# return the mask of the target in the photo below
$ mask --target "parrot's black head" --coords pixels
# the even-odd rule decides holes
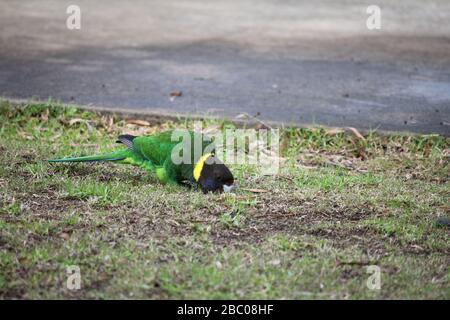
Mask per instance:
[[[230,170],[217,158],[213,155],[205,155],[196,163],[194,170],[194,176],[195,180],[199,183],[204,193],[213,192],[227,192],[231,191],[234,182],[234,178]]]

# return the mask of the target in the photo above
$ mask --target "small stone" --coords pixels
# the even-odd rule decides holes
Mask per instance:
[[[436,225],[442,227],[450,227],[450,217],[441,217],[436,220]]]
[[[276,266],[280,265],[281,264],[281,260],[279,259],[273,259],[275,260],[271,260],[270,263],[271,265]]]
[[[64,232],[63,232],[59,234],[59,238],[60,238],[67,241],[68,240],[70,239],[70,235],[68,233]]]

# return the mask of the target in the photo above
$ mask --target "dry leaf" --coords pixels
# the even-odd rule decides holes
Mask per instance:
[[[180,91],[173,91],[175,92],[171,92],[170,95],[170,101],[174,102],[173,101],[178,97],[181,97],[182,96],[182,92]]]
[[[216,134],[220,132],[220,126],[218,125],[210,125],[202,130],[204,134],[208,135],[212,135]]]
[[[331,128],[333,129],[326,130],[325,133],[327,135],[336,135],[344,132],[346,131],[342,128]]]
[[[75,119],[71,119],[69,122],[70,127],[71,126],[77,123],[81,123],[86,122],[86,120],[79,118],[73,118]]]
[[[182,96],[182,91],[175,91],[170,93],[170,97],[178,97]]]
[[[133,124],[139,126],[149,126],[151,125],[150,122],[143,120],[133,119],[135,120],[127,120],[126,124]]]
[[[69,125],[71,126],[77,123],[85,123],[87,127],[89,133],[92,133],[94,129],[94,128],[90,121],[79,118],[74,118],[76,119],[72,119],[69,121]]]
[[[249,115],[244,113],[240,113],[242,114],[237,114],[239,115],[235,116],[235,119],[248,119],[249,117]]]
[[[29,134],[22,131],[20,131],[18,130],[17,132],[19,136],[27,140],[32,140],[34,139],[33,136],[32,136]]]
[[[58,133],[56,134],[49,139],[49,141],[53,142],[57,140],[58,138],[62,136],[62,133]]]
[[[247,188],[242,188],[242,190],[255,193],[265,193],[270,191],[265,189]]]
[[[355,134],[355,136],[364,141],[367,140],[364,137],[356,128],[352,127],[349,127],[347,128]]]
[[[359,158],[364,161],[368,159],[367,153],[366,152],[364,148],[365,147],[359,147],[357,153],[358,158]]]
[[[49,109],[47,109],[44,111],[45,112],[41,114],[41,120],[45,121],[46,122],[48,121],[49,115]]]
[[[72,143],[68,145],[71,147],[96,147],[99,145],[97,144],[84,144],[76,143]]]
[[[113,132],[114,130],[114,120],[113,116],[104,116],[106,117],[102,117],[102,124],[105,129],[107,129],[107,133],[109,134]]]

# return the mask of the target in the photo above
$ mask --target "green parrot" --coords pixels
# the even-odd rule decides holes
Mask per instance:
[[[192,185],[199,185],[204,193],[210,192],[230,192],[233,186],[234,177],[228,168],[215,156],[215,148],[208,138],[199,133],[181,130],[167,131],[146,136],[120,135],[117,142],[123,144],[128,148],[105,154],[79,157],[48,160],[50,162],[74,162],[107,161],[118,163],[135,165],[155,174],[162,183],[174,183]],[[200,149],[196,146],[200,145]]]

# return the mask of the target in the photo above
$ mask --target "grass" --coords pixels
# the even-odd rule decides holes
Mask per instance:
[[[282,130],[281,152],[285,160],[277,176],[261,176],[255,169],[236,165],[231,167],[241,187],[234,193],[222,195],[202,193],[179,186],[161,186],[153,176],[137,168],[111,164],[49,164],[44,160],[55,157],[97,153],[116,148],[115,139],[121,133],[146,134],[166,129],[192,126],[191,121],[153,123],[146,127],[132,124],[116,116],[98,114],[51,102],[14,106],[3,100],[0,104],[0,274],[0,298],[85,298],[89,299],[134,298],[163,299],[167,298],[330,299],[435,299],[449,299],[449,228],[435,224],[438,218],[448,216],[450,138],[434,135],[381,135],[371,132],[362,137],[355,133],[321,128]],[[381,290],[371,290],[366,287],[369,264],[381,267]],[[67,266],[78,265],[81,272],[81,290],[67,289]],[[232,129],[233,123],[208,120],[206,125]],[[246,188],[267,190],[271,192],[248,192]]]

